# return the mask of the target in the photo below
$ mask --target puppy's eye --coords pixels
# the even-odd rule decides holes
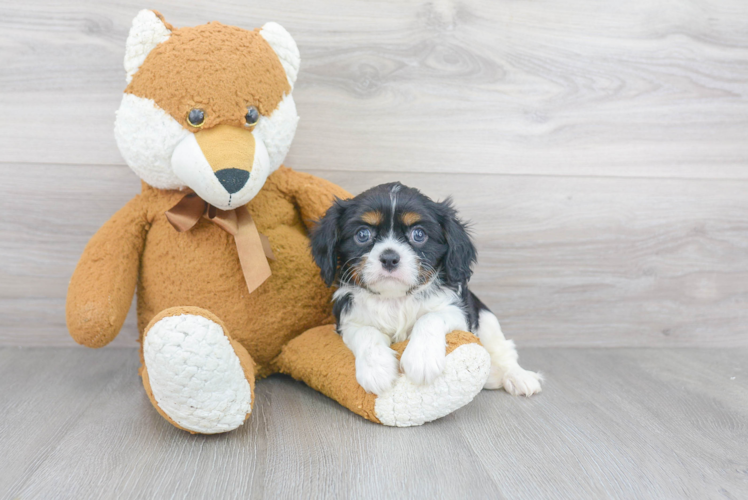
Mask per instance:
[[[424,244],[428,237],[423,229],[419,227],[412,229],[410,236],[413,242],[419,244]]]
[[[190,126],[197,128],[201,127],[204,123],[205,119],[205,113],[202,109],[196,108],[192,108],[189,112],[187,116],[187,121]]]
[[[250,106],[247,110],[245,117],[245,125],[250,127],[256,125],[259,120],[260,116],[259,112],[255,106]]]
[[[355,239],[358,244],[364,244],[370,241],[371,237],[371,230],[367,228],[360,228],[355,235]]]

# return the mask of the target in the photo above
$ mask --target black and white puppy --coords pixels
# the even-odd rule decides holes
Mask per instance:
[[[540,375],[520,368],[514,342],[505,339],[497,319],[467,287],[477,255],[464,223],[460,221],[450,199],[437,203],[415,189],[395,182],[372,188],[352,199],[336,201],[311,232],[312,253],[328,286],[339,285],[333,299],[338,331],[356,359],[356,376],[360,385],[368,392],[380,394],[392,387],[401,369],[415,384],[428,384],[441,374],[445,366],[446,335],[453,330],[472,331],[491,355],[491,370],[485,389],[503,388],[513,395],[531,395],[541,390]],[[398,365],[396,354],[389,345],[410,339]]]

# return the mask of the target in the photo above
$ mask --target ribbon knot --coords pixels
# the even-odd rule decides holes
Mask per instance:
[[[244,206],[228,211],[219,209],[198,197],[196,193],[188,193],[180,201],[165,213],[166,218],[178,232],[190,231],[201,217],[206,218],[234,237],[242,271],[250,294],[270,277],[271,271],[267,259],[276,260],[267,237],[259,232],[248,210]]]

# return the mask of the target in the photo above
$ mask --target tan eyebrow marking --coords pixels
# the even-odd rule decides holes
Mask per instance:
[[[421,221],[421,217],[418,213],[412,212],[406,212],[402,214],[401,219],[405,225],[410,226],[417,223]]]
[[[378,211],[370,211],[362,214],[361,220],[367,224],[374,226],[379,225],[382,221],[382,213]]]

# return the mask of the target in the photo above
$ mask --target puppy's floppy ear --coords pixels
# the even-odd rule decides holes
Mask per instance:
[[[339,225],[341,217],[345,209],[343,201],[336,198],[332,205],[311,231],[311,246],[312,254],[316,263],[320,267],[322,277],[327,286],[331,286],[335,280],[338,269],[338,259]]]
[[[444,270],[447,280],[452,283],[460,283],[469,280],[472,274],[471,265],[477,261],[477,251],[470,237],[466,224],[459,219],[451,198],[435,204],[440,217],[440,221],[448,248],[444,260]]]

